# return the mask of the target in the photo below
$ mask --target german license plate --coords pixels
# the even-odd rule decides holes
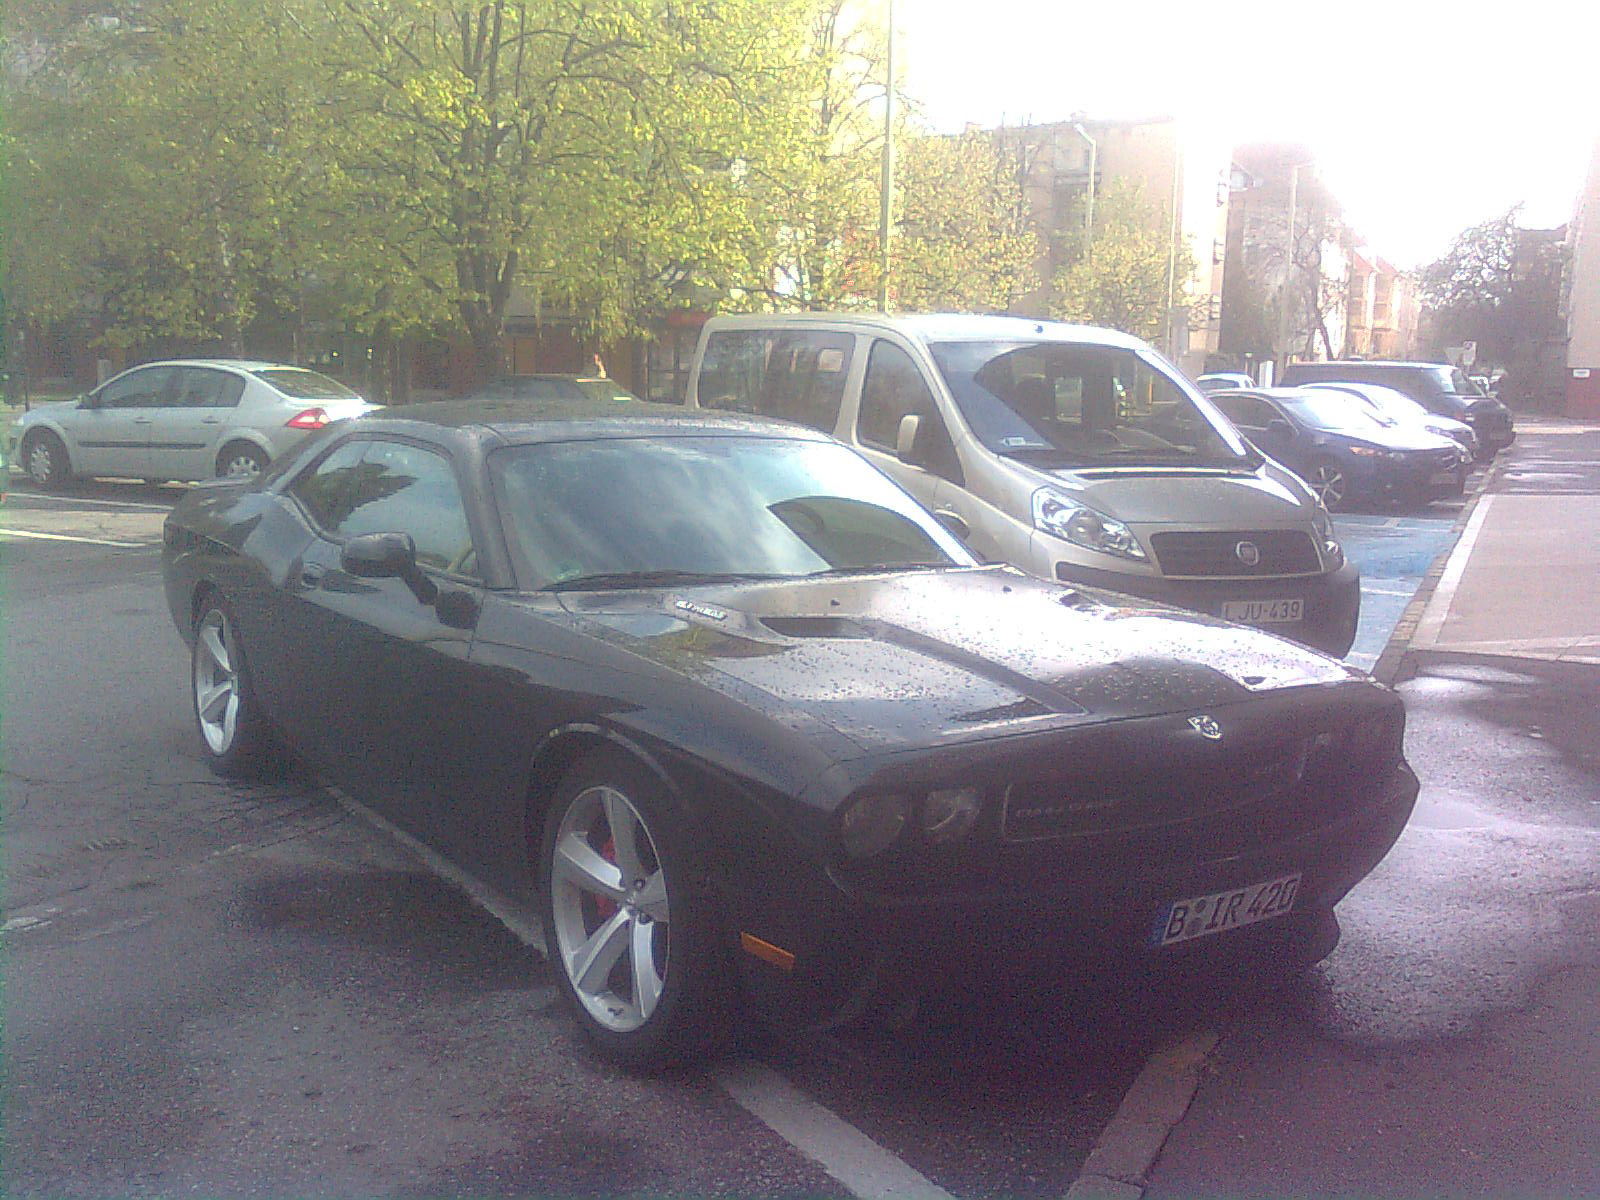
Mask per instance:
[[[1443,471],[1432,474],[1430,481],[1430,486],[1438,486],[1455,485],[1457,478],[1455,471]]]
[[[1223,619],[1250,624],[1299,622],[1303,616],[1303,600],[1299,598],[1288,599],[1224,601],[1222,605],[1221,615]]]
[[[1172,945],[1239,928],[1292,911],[1301,879],[1301,871],[1291,874],[1247,886],[1174,902],[1162,912],[1154,931],[1153,943],[1158,946]]]

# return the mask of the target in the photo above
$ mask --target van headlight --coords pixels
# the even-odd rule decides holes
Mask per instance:
[[[1313,522],[1314,531],[1321,545],[1323,554],[1332,569],[1336,570],[1343,565],[1344,557],[1341,545],[1335,537],[1330,513],[1322,502],[1313,496],[1315,507]]]
[[[1034,524],[1037,529],[1084,548],[1135,561],[1145,561],[1147,556],[1130,529],[1123,523],[1068,497],[1047,486],[1038,490],[1032,498]]]

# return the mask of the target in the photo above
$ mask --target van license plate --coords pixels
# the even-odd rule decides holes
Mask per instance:
[[[1300,622],[1303,617],[1303,601],[1300,597],[1290,599],[1225,601],[1222,606],[1221,615],[1223,619],[1250,624]]]
[[[1166,946],[1224,932],[1288,913],[1292,910],[1301,880],[1301,872],[1291,874],[1240,888],[1174,902],[1160,913],[1152,940],[1156,946]]]

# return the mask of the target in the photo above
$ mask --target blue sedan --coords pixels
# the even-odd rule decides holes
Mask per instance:
[[[1337,394],[1311,387],[1223,392],[1209,398],[1259,449],[1299,475],[1330,510],[1357,503],[1392,502],[1424,503],[1462,494],[1469,457],[1455,442],[1413,426],[1386,425]]]

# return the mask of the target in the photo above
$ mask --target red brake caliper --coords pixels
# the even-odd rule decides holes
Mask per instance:
[[[608,897],[595,894],[594,901],[599,921],[603,922],[610,919],[619,909],[616,902]],[[607,861],[616,866],[616,856],[613,836],[609,833],[599,850],[600,855]]]

